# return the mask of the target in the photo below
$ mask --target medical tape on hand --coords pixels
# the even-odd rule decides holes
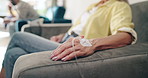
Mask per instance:
[[[82,46],[86,46],[89,47],[93,45],[91,43],[90,40],[83,38],[78,37],[79,41],[80,39],[80,43]],[[74,47],[74,42],[76,38],[75,37],[72,41],[72,47]]]
[[[81,78],[85,78],[83,74],[82,73],[81,67],[79,66],[78,61],[76,54],[75,55],[75,60],[76,58],[75,62],[78,67],[79,75],[80,73]],[[73,52],[75,52],[75,48],[74,45],[75,47],[74,43],[76,38],[73,38],[72,43]]]
[[[80,40],[80,44],[83,46],[89,47],[93,45],[91,44],[90,40],[83,38],[78,39]]]

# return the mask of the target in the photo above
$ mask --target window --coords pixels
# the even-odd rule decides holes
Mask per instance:
[[[22,0],[26,2],[27,2],[34,7],[34,9],[38,11],[39,14],[44,16],[46,14],[47,8],[51,6],[52,2],[52,0]]]
[[[9,2],[7,1],[9,0],[0,0],[0,5],[4,5],[2,6],[0,6],[0,16],[8,16],[9,14],[7,6]]]
[[[44,15],[45,13],[46,8],[45,3],[46,0],[21,0],[24,1],[28,3],[33,6],[35,10],[37,10],[40,15]]]
[[[36,11],[37,9],[37,11],[39,14],[44,16],[45,15],[48,8],[52,6],[58,5],[59,6],[64,6],[65,5],[64,2],[66,0],[21,0],[26,2],[33,6]],[[0,6],[0,16],[6,16],[10,15],[8,11],[8,8],[9,0],[0,0],[0,5],[4,5],[2,6]]]

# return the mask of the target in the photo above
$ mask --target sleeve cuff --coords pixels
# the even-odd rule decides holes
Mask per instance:
[[[123,27],[119,29],[118,30],[118,31],[122,31],[130,33],[133,37],[134,39],[131,44],[135,44],[137,41],[137,34],[134,29],[127,27]]]

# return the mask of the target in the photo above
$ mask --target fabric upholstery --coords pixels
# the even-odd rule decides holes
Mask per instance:
[[[77,66],[77,65],[74,60],[66,62],[56,61],[52,61],[49,59],[51,54],[49,51],[45,52],[38,53],[21,56],[17,61],[15,65],[13,78],[81,78],[80,76],[79,69],[78,69],[80,66],[81,72],[84,76],[84,78],[127,78],[146,78],[148,77],[147,72],[148,74],[148,66],[147,68],[148,62],[148,51],[148,44],[146,43],[139,43],[139,44],[131,45],[129,46],[116,49],[107,50],[103,51],[99,51],[92,55],[91,56],[79,59],[78,60],[79,67]]]
[[[17,22],[16,20],[15,26],[15,30],[18,31],[16,32],[21,31],[22,26],[28,23],[27,22],[26,20],[19,20]]]
[[[46,14],[46,17],[50,19],[48,20],[52,20],[53,18],[56,19],[63,19],[65,12],[65,8],[63,7],[54,6],[54,7],[49,8]],[[53,14],[54,12],[54,16]]]
[[[148,42],[148,35],[147,37],[148,33],[148,1],[144,1],[146,2],[137,3],[131,6],[133,15],[133,21],[135,25],[135,29],[137,33],[138,37],[138,42]]]
[[[69,30],[68,29],[71,27],[69,26],[67,26],[63,27],[65,26],[61,27],[55,27],[57,26],[53,27],[46,27],[36,26],[32,27],[34,26],[26,28],[25,27],[25,32],[29,32],[43,37],[49,39],[50,39],[51,36],[58,35],[62,33],[67,33],[65,32]]]

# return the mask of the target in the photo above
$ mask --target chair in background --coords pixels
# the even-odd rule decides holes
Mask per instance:
[[[58,23],[70,23],[73,21],[66,19],[64,19],[64,15],[66,10],[64,7],[56,6],[52,7],[47,10],[46,16],[41,16],[38,18],[43,18],[44,20],[43,24],[44,23],[45,24]],[[16,31],[21,31],[22,26],[29,23],[27,22],[30,21],[35,20],[33,19],[28,19],[26,20],[20,20],[16,21],[15,27],[16,25]]]

